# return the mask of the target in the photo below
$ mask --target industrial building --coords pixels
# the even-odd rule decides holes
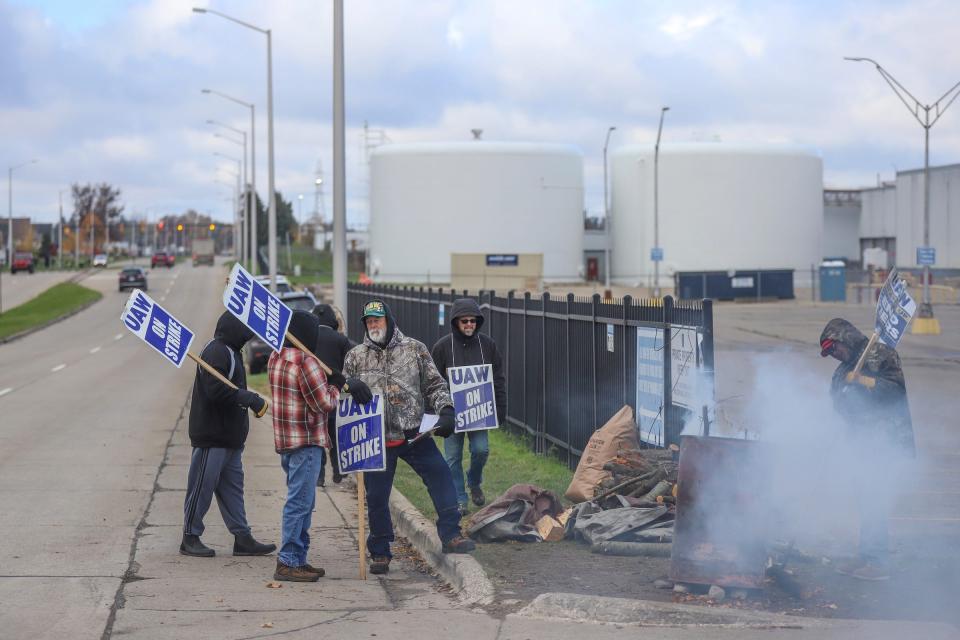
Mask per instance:
[[[582,279],[583,247],[583,163],[581,151],[569,145],[475,141],[470,142],[390,144],[376,148],[370,155],[370,274],[376,282],[449,283],[456,278],[451,272],[452,254],[483,254],[488,256],[485,280],[488,289],[498,289],[498,269],[524,262],[522,256],[542,255],[542,281],[574,281]]]
[[[735,145],[719,143],[672,143],[661,147],[656,168],[652,145],[625,146],[611,153],[611,214],[607,224],[612,242],[611,281],[626,285],[653,286],[652,250],[655,245],[654,191],[657,187],[659,246],[663,249],[659,286],[670,288],[675,271],[724,271],[778,269],[795,269],[798,285],[809,281],[810,267],[823,259],[823,205],[822,160],[816,152],[793,145]]]

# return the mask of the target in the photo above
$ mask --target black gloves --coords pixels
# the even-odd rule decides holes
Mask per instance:
[[[239,405],[253,410],[255,414],[258,418],[263,416],[266,412],[267,406],[266,400],[256,393],[245,389],[238,389],[236,395],[236,399]]]
[[[358,378],[350,378],[346,380],[348,391],[356,402],[360,404],[365,404],[371,401],[373,395],[368,385]]]
[[[335,386],[338,390],[342,389],[346,382],[346,379],[342,373],[338,371],[333,371],[327,375],[327,380],[328,384]]]
[[[441,437],[446,438],[454,433],[455,419],[455,414],[453,406],[444,406],[439,412],[439,418],[433,430],[434,434]]]

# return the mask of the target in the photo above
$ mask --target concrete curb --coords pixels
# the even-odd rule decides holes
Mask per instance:
[[[490,604],[494,598],[494,588],[478,561],[466,554],[443,554],[441,548],[441,543],[437,534],[435,524],[429,521],[398,491],[394,489],[391,493],[389,506],[397,533],[407,538],[425,560],[442,578],[456,589],[462,603],[482,605]]]
[[[42,324],[9,336],[0,339],[0,345],[8,343],[27,336],[33,333],[40,331],[81,312],[103,299],[102,293],[100,297],[85,304],[69,312]],[[72,277],[64,282],[71,282],[75,283],[84,278],[89,273],[89,269]]]

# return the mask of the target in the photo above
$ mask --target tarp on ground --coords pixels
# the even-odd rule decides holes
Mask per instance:
[[[603,510],[595,503],[584,503],[575,510],[568,522],[568,526],[576,539],[581,539],[590,545],[611,540],[626,541],[640,541],[661,540],[666,541],[672,539],[673,514],[670,514],[667,506],[644,508],[626,506],[619,508]]]
[[[553,492],[528,484],[515,484],[490,504],[479,511],[471,518],[467,533],[474,540],[485,543],[512,540],[528,542],[543,541],[534,524],[545,515],[557,516],[563,511],[560,499]]]

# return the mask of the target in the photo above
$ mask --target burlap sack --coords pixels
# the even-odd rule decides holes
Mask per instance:
[[[565,493],[565,497],[574,502],[582,502],[590,500],[594,497],[594,488],[610,476],[610,472],[603,470],[603,465],[618,455],[620,450],[634,450],[639,448],[638,428],[634,420],[633,409],[627,404],[591,436],[568,488]]]

